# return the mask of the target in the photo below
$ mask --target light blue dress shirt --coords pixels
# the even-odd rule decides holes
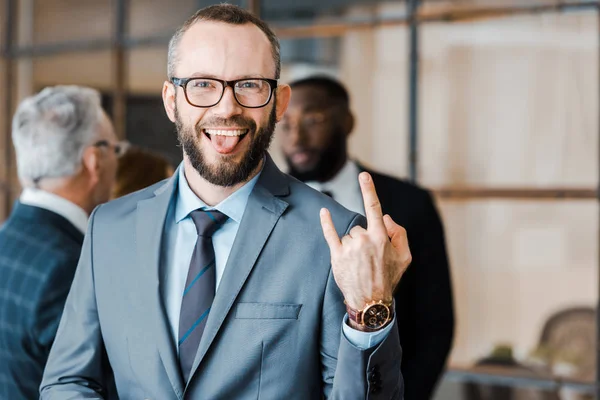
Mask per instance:
[[[197,209],[216,209],[229,217],[222,227],[213,234],[213,244],[215,252],[216,280],[216,289],[218,287],[232,247],[246,208],[249,197],[261,173],[214,207],[209,207],[193,193],[186,180],[182,163],[176,172],[178,180],[176,192],[170,204],[165,224],[165,236],[163,240],[163,247],[165,251],[161,252],[162,278],[162,294],[174,344],[177,349],[180,308],[191,257],[197,238],[196,228],[190,216],[191,212]],[[351,328],[343,320],[342,324],[345,337],[355,346],[362,349],[366,349],[375,346],[385,339],[395,321],[383,330],[373,333],[362,332]]]

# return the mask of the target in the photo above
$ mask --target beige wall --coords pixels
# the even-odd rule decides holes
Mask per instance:
[[[155,35],[162,32],[169,32],[173,31],[178,27],[197,10],[198,0],[177,0],[177,3],[161,0],[130,0],[129,32],[132,37],[141,37]]]
[[[160,96],[163,84],[167,77],[167,48],[166,47],[156,47],[132,50],[128,60],[129,66],[128,81],[130,91],[134,93]]]
[[[97,51],[93,52],[62,54],[52,56],[40,57],[33,59],[32,64],[34,91],[46,86],[61,84],[74,84],[90,86],[103,91],[110,91],[112,82],[112,71],[111,62],[112,56],[110,51]]]
[[[77,40],[100,39],[109,39],[112,31],[112,22],[111,18],[114,2],[110,0],[44,0],[35,2],[33,9],[34,31],[34,44],[45,44]]]
[[[488,353],[495,343],[511,343],[517,357],[524,357],[536,346],[544,322],[552,313],[571,306],[594,306],[597,298],[597,269],[598,207],[594,202],[580,201],[567,202],[503,201],[476,202],[445,202],[440,205],[445,222],[448,244],[452,261],[456,308],[458,321],[455,343],[451,363],[467,363]]]

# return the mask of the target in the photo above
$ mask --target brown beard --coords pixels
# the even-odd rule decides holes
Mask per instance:
[[[271,110],[267,125],[257,129],[256,124],[252,119],[237,115],[227,119],[213,118],[205,122],[199,123],[193,127],[185,127],[182,122],[176,106],[175,109],[175,121],[179,143],[194,169],[207,181],[215,186],[230,187],[247,181],[258,166],[269,148],[274,134],[276,119],[275,107]],[[249,148],[239,163],[228,162],[227,157],[217,165],[210,165],[206,160],[201,150],[197,144],[198,135],[204,135],[203,128],[211,126],[219,126],[223,127],[234,126],[248,129]]]

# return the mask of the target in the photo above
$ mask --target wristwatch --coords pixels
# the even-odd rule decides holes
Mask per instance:
[[[394,318],[394,311],[393,302],[386,303],[380,300],[381,301],[372,301],[368,303],[360,310],[353,309],[346,302],[346,307],[349,318],[356,323],[358,330],[367,332],[371,332],[379,330],[389,323]]]

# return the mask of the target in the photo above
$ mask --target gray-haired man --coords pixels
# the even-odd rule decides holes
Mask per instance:
[[[89,214],[99,204],[108,200],[115,175],[118,154],[121,150],[110,121],[100,106],[100,96],[94,89],[72,86],[60,86],[46,89],[22,102],[14,116],[12,133],[16,154],[19,178],[24,189],[9,218],[0,229],[0,372],[0,399],[36,399],[43,372],[77,265]]]

